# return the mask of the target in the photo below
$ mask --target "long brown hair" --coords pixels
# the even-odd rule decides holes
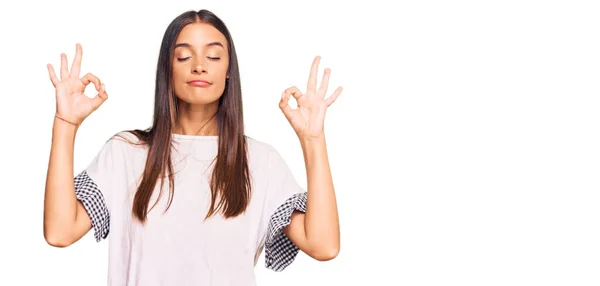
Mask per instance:
[[[152,126],[144,130],[137,129],[126,131],[135,135],[139,140],[139,144],[148,145],[147,159],[141,181],[135,194],[132,211],[133,215],[141,222],[145,222],[151,196],[160,176],[162,180],[157,204],[162,195],[165,177],[169,178],[169,202],[166,210],[170,207],[174,194],[174,178],[171,151],[173,147],[172,136],[172,130],[178,115],[178,104],[179,98],[175,95],[172,80],[171,63],[175,42],[180,32],[186,25],[199,22],[210,24],[222,33],[227,40],[229,55],[228,79],[223,93],[219,100],[216,116],[218,136],[218,151],[210,182],[211,194],[211,204],[205,219],[221,211],[225,218],[235,217],[243,213],[249,203],[251,191],[250,175],[247,156],[247,138],[244,134],[244,128],[240,78],[237,58],[235,48],[230,34],[224,23],[214,14],[207,10],[185,12],[173,20],[167,28],[162,41],[158,61],[155,85],[155,91],[154,114]]]

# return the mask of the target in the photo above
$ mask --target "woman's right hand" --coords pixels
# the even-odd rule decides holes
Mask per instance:
[[[68,64],[66,54],[62,53],[61,58],[60,81],[57,77],[51,64],[47,65],[51,81],[56,89],[56,111],[57,115],[69,121],[80,124],[108,98],[104,85],[97,77],[89,73],[79,79],[82,54],[82,50],[81,46],[78,42],[76,45],[76,54],[70,72],[68,70]],[[84,94],[85,88],[89,83],[93,83],[98,93],[94,98],[90,98]]]

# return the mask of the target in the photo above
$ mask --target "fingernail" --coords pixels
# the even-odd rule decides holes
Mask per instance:
[[[102,85],[102,89],[105,93],[106,92],[105,83],[103,83]]]

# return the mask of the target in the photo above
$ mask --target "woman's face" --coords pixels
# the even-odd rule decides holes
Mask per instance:
[[[229,62],[229,55],[227,49],[227,41],[223,34],[211,25],[203,23],[193,23],[184,27],[178,36],[172,60],[172,76],[175,94],[179,99],[191,104],[208,104],[217,101],[224,92]],[[194,83],[193,81],[204,81],[208,83],[198,82]]]

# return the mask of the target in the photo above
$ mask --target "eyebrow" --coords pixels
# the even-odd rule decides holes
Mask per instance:
[[[205,45],[207,47],[215,46],[219,46],[223,48],[224,48],[224,46],[221,42],[215,41],[216,42],[211,42]],[[191,48],[191,45],[188,43],[177,43],[174,48],[182,47]]]

